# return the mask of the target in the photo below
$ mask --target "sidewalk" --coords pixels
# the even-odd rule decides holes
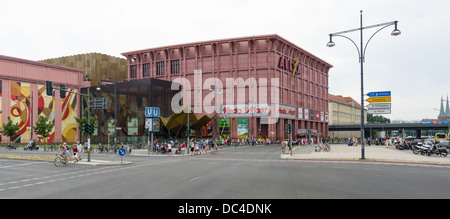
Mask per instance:
[[[426,156],[428,155],[413,154],[411,150],[398,150],[393,147],[395,146],[365,146],[365,161],[376,162],[414,163],[415,164],[427,164],[450,165],[450,156],[442,157],[436,155]],[[314,152],[314,146],[297,146],[294,148],[293,155],[285,154],[279,155],[283,159],[314,160],[323,160],[346,161],[361,161],[361,146],[348,146],[345,144],[331,144],[331,152],[326,152],[322,151],[318,152]]]

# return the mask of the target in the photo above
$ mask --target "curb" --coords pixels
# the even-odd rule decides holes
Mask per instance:
[[[10,155],[0,154],[0,160],[1,158],[8,159],[14,159],[29,160],[42,161],[46,161],[50,162],[54,161],[55,157],[45,156],[25,155]],[[83,160],[76,163],[77,164],[99,166],[106,166],[123,165],[127,165],[132,164],[132,162],[126,161],[120,162],[122,161],[111,161],[95,160],[91,160],[91,162],[88,162]]]
[[[450,167],[450,164],[436,162],[430,161],[422,161],[400,160],[387,159],[369,158],[362,159],[358,158],[296,158],[287,154],[285,155],[280,155],[280,159],[289,160],[309,161],[314,162],[320,161],[327,162],[327,161],[332,162],[350,162],[371,163],[390,164],[409,165],[428,165],[446,167]]]

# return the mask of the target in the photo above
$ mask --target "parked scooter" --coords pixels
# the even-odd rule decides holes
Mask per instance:
[[[400,150],[407,149],[412,149],[411,144],[406,142],[401,142],[403,143],[397,143],[395,146],[395,148]]]
[[[421,142],[420,142],[418,143],[417,144],[413,146],[413,152],[414,154],[418,154],[421,153],[419,154],[424,155],[428,152],[429,148],[430,147],[425,144]]]
[[[24,147],[24,150],[31,150],[29,151],[35,150],[39,150],[39,146],[36,145],[35,142],[30,140],[26,147]]]
[[[427,155],[430,156],[433,154],[435,154],[441,156],[446,157],[448,153],[446,149],[444,148],[439,148],[435,145],[433,145],[433,147],[432,145],[428,151],[427,150]]]

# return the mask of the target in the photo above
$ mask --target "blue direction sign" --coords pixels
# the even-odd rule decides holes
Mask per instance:
[[[145,117],[149,118],[156,117],[156,118],[160,116],[160,109],[157,107],[146,107],[145,112]]]
[[[366,95],[370,97],[387,97],[391,96],[391,91],[381,91],[377,92],[371,92],[367,94]]]
[[[121,149],[120,148],[118,152],[120,156],[124,156],[126,152],[126,150],[122,148]]]
[[[366,95],[370,97],[389,97],[391,96],[391,92],[389,91],[378,91],[376,92],[371,92],[367,94]]]

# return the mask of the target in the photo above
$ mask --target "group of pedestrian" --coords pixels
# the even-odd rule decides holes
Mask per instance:
[[[79,141],[75,144],[74,142],[73,147],[69,147],[65,141],[64,143],[59,145],[59,149],[58,153],[62,153],[61,154],[64,158],[65,161],[67,161],[67,156],[71,156],[74,158],[75,162],[75,163],[82,160],[81,155],[83,148]],[[73,155],[70,155],[71,154]]]
[[[358,142],[358,138],[356,137],[349,137],[348,140],[348,146],[357,146]]]

